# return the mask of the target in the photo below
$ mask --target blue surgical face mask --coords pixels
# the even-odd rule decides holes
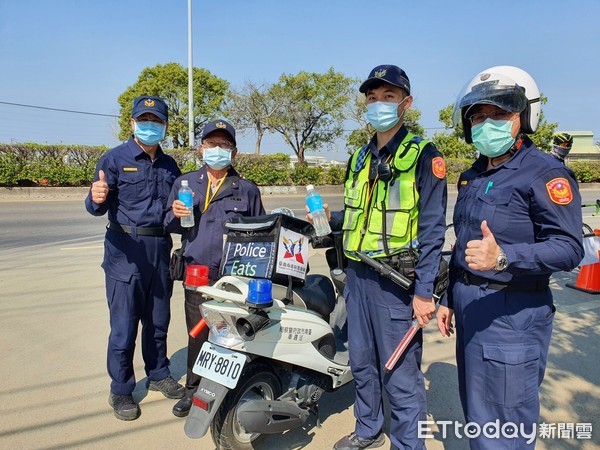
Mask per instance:
[[[398,115],[398,107],[407,99],[405,98],[400,103],[386,102],[376,102],[368,104],[366,117],[370,124],[379,132],[384,132],[390,129],[398,123],[400,119]],[[403,110],[402,116],[404,114]]]
[[[231,164],[232,151],[226,150],[219,147],[212,148],[204,148],[203,161],[211,168],[216,170],[220,170],[225,168]]]
[[[144,121],[140,122],[134,121],[134,134],[138,139],[141,142],[146,145],[155,145],[164,139],[166,130],[166,125],[149,121]]]
[[[473,125],[471,130],[473,143],[481,154],[490,158],[494,158],[502,155],[507,152],[514,143],[516,139],[511,135],[513,122],[509,120],[495,120],[488,118],[482,124]]]

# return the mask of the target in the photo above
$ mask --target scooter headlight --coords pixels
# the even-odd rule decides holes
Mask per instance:
[[[243,340],[237,331],[235,322],[231,322],[231,318],[225,316],[218,311],[207,306],[201,304],[201,312],[209,328],[211,335],[210,342],[228,347],[236,345],[243,342]]]

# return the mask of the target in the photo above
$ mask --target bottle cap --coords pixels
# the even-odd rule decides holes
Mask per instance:
[[[314,190],[314,185],[310,184],[306,186],[306,189],[307,191]]]
[[[181,183],[182,186],[188,186],[188,180],[182,180]]]

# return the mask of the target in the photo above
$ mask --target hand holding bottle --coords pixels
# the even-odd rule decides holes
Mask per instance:
[[[190,228],[194,226],[193,205],[193,193],[188,184],[188,180],[182,180],[180,188],[178,192],[178,200],[173,202],[173,214],[180,219],[181,226],[185,228]]]
[[[305,205],[306,214],[306,218],[309,223],[313,224],[313,217],[308,206],[309,205]],[[325,212],[328,221],[332,220],[331,219],[331,213],[329,209],[329,207],[327,203],[323,203],[323,208]]]
[[[332,231],[329,224],[330,214],[328,210],[326,211],[321,197],[314,187],[314,185],[307,185],[306,201],[309,211],[310,217],[309,221],[313,224],[317,236],[321,237],[330,234]]]

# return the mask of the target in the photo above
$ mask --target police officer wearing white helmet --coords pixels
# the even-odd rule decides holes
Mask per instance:
[[[469,170],[461,174],[458,183],[459,190],[453,220],[457,238],[451,261],[450,285],[447,298],[437,313],[438,328],[445,337],[453,332],[452,319],[455,315],[457,340],[456,353],[460,398],[467,423],[472,422],[485,429],[486,424],[514,424],[519,430],[512,432],[489,439],[482,431],[470,440],[471,449],[533,449],[539,415],[539,388],[544,377],[555,309],[549,284],[551,273],[574,269],[582,259],[580,195],[574,174],[557,159],[539,150],[527,135],[536,132],[540,114],[540,94],[535,82],[524,70],[509,66],[498,66],[482,71],[467,84],[456,101],[454,122],[463,126],[466,142],[474,143],[480,155]]]

